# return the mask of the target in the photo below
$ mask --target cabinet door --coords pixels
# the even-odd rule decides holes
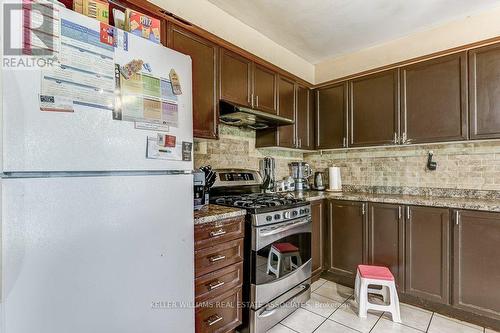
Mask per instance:
[[[436,302],[449,304],[450,271],[450,218],[449,209],[443,208],[410,206],[406,208],[406,240],[405,285],[406,293],[421,298]]]
[[[218,110],[217,72],[218,46],[192,33],[173,24],[169,24],[168,47],[190,56],[192,60],[193,110],[193,129],[195,137],[212,139],[217,138]]]
[[[399,97],[398,70],[396,69],[367,76],[350,81],[350,111],[349,115],[350,129],[350,139],[349,144],[354,147],[364,146],[394,144],[397,143],[397,138],[399,134]]]
[[[316,92],[316,140],[315,144],[317,149],[329,149],[346,147],[347,141],[347,117],[348,95],[347,83],[341,83],[329,87],[319,88]]]
[[[403,206],[389,204],[369,203],[368,241],[368,263],[372,265],[384,266],[389,268],[394,276],[397,287],[400,291],[404,290],[404,235]]]
[[[466,51],[412,65],[402,68],[401,73],[402,95],[402,136],[405,143],[420,143],[459,140],[467,140],[467,64]]]
[[[280,77],[278,82],[278,90],[279,100],[278,109],[279,115],[286,118],[295,120],[295,82],[291,81],[291,80],[284,77]],[[296,141],[295,140],[296,137],[295,132],[295,125],[287,125],[278,127],[278,146],[281,147],[295,148]]]
[[[469,53],[469,88],[470,110],[470,139],[479,139],[500,138],[500,43],[468,51]]]
[[[254,99],[254,107],[267,112],[274,114],[276,114],[277,110],[276,96],[277,74],[265,68],[258,65],[254,64],[253,79],[254,89],[253,93]]]
[[[471,211],[455,211],[453,263],[454,270],[453,277],[453,305],[458,308],[497,319],[500,319],[500,290],[499,286],[500,276],[500,213],[494,213]]]
[[[297,140],[297,144],[298,148],[310,150],[314,149],[313,136],[314,127],[313,129],[314,119],[313,108],[311,108],[311,90],[304,86],[296,85],[297,89],[296,93],[297,95],[296,122]]]
[[[337,275],[347,277],[352,285],[354,281],[358,265],[366,262],[366,233],[367,224],[366,213],[366,204],[361,202],[335,201],[330,201],[329,204],[329,252],[330,264],[329,271]]]
[[[252,106],[251,91],[251,78],[252,62],[245,58],[227,50],[221,48],[220,55],[220,98],[227,101],[242,105]]]
[[[312,238],[311,243],[312,249],[311,253],[312,261],[312,276],[319,275],[323,271],[324,253],[324,233],[325,211],[325,203],[323,200],[311,202],[312,220]]]

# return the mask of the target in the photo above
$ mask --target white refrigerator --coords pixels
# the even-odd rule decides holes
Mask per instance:
[[[1,300],[0,332],[5,333],[87,333],[92,332],[121,333],[194,332],[193,201],[192,161],[191,152],[180,151],[192,142],[191,58],[128,33],[125,45],[113,46],[114,62],[122,65],[139,58],[146,64],[141,73],[169,78],[170,69],[175,69],[182,87],[182,94],[175,97],[178,111],[167,125],[136,121],[113,119],[113,110],[95,106],[86,102],[74,103],[72,112],[41,111],[41,96],[55,87],[44,87],[42,70],[2,70],[2,167],[1,190]],[[83,55],[78,63],[84,63],[87,52],[100,51],[95,34],[102,27],[99,22],[62,8],[57,15],[68,26],[61,25],[61,47],[72,47]],[[175,147],[165,154],[156,154],[159,134],[176,138]],[[83,38],[72,35],[75,25],[86,34],[79,49],[62,37],[65,32],[72,38]],[[95,90],[96,98],[103,91]],[[61,102],[66,105],[72,97]]]

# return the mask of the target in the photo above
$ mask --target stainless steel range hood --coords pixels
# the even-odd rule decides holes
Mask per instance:
[[[241,127],[245,127],[257,130],[287,125],[294,125],[294,120],[269,113],[261,110],[249,108],[249,107],[222,100],[220,102],[220,122],[228,125]]]

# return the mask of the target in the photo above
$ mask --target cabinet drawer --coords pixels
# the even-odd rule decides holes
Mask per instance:
[[[211,273],[203,275],[202,277],[195,279],[195,294],[197,302],[201,302],[215,297],[229,290],[240,287],[243,282],[243,278],[242,274],[243,270],[243,263],[241,262],[237,264],[229,266]]]
[[[236,240],[230,241],[219,245],[195,251],[195,277],[199,277],[203,275],[233,264],[243,261],[243,239],[238,239]]]
[[[244,237],[244,224],[245,218],[241,217],[239,218],[229,219],[202,224],[195,226],[195,250],[212,246],[231,240]]]
[[[197,309],[195,314],[196,320],[195,324],[197,333],[224,333],[232,330],[241,324],[242,313],[241,306],[240,307],[242,297],[241,288],[235,289],[233,289],[208,302],[202,304]]]

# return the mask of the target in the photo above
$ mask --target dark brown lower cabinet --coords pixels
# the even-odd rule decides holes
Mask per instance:
[[[369,204],[368,241],[368,263],[374,265],[385,266],[389,268],[394,276],[398,290],[404,291],[404,220],[402,215],[403,211],[403,206],[399,205],[371,203]]]
[[[453,306],[457,308],[500,320],[500,214],[498,213],[459,210],[454,212],[453,264],[454,268],[453,277]]]
[[[328,271],[333,274],[344,278],[352,285],[356,275],[357,265],[366,262],[366,247],[363,245],[366,243],[367,227],[366,203],[333,200],[329,202],[329,257],[330,259]]]
[[[312,259],[312,274],[313,278],[321,274],[324,268],[324,251],[325,219],[325,202],[326,201],[322,200],[311,202],[312,220],[312,232],[311,243],[312,249],[311,253]]]
[[[405,249],[406,254],[405,271],[405,293],[413,296],[432,301],[445,304],[449,304],[450,272],[450,216],[449,209],[445,208],[439,208],[415,206],[408,206],[405,213],[406,217],[406,234]]]

